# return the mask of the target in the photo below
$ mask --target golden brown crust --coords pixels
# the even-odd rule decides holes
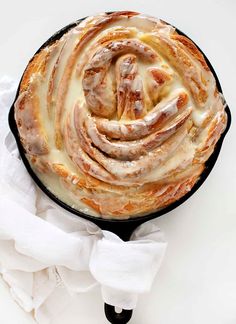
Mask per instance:
[[[205,70],[209,72],[210,70],[210,69],[207,64],[205,60],[203,55],[202,54],[198,49],[193,42],[186,37],[182,35],[177,34],[173,34],[175,35],[172,35],[172,39],[173,39],[179,42],[185,46],[194,58],[196,58],[201,64]]]
[[[34,155],[44,155],[48,153],[49,149],[47,139],[42,123],[39,117],[39,102],[38,97],[31,93],[23,92],[19,97],[17,101],[15,113],[15,117],[18,128],[21,135],[21,140],[24,147],[27,153]]]
[[[45,55],[45,51],[41,51],[33,57],[27,67],[23,75],[23,77],[20,84],[20,92],[22,92],[26,91],[30,82],[30,77],[31,79],[32,75],[38,72],[41,66],[41,62],[42,62]]]

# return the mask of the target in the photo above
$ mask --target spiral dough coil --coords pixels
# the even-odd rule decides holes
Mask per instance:
[[[88,214],[101,217],[123,219],[147,214],[163,208],[185,195],[195,184],[204,169],[204,164],[214,150],[215,145],[226,126],[227,117],[224,108],[223,96],[217,90],[215,80],[203,56],[192,42],[186,37],[178,34],[174,28],[161,20],[133,12],[117,12],[112,14],[101,14],[87,18],[64,34],[60,39],[45,47],[35,55],[28,65],[21,82],[19,95],[15,105],[15,117],[21,140],[32,168],[44,184],[62,201],[76,209]]]

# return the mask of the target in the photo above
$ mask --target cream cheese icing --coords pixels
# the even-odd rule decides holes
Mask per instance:
[[[29,160],[35,172],[48,189],[64,202],[74,208],[87,214],[99,217],[118,218],[127,218],[149,213],[164,207],[186,194],[196,182],[204,168],[204,163],[209,157],[226,124],[226,118],[222,96],[217,90],[215,80],[202,55],[190,40],[177,34],[173,27],[155,18],[131,12],[121,12],[113,14],[101,14],[86,19],[63,35],[60,39],[40,51],[28,65],[21,84],[20,94],[15,105],[15,115],[21,139]]]

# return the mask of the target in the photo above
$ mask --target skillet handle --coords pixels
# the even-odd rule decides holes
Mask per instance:
[[[144,222],[143,218],[139,219],[130,220],[124,223],[120,223],[119,221],[115,222],[102,222],[102,224],[100,219],[99,219],[95,222],[98,226],[104,230],[107,230],[112,232],[119,236],[123,241],[129,241],[130,238],[135,229],[139,226]],[[115,324],[125,324],[129,322],[132,316],[133,310],[124,310],[123,308],[121,313],[117,313],[114,306],[105,303],[104,306],[104,310],[106,317],[110,323]]]
[[[125,324],[129,322],[132,316],[132,314],[133,310],[124,310],[123,308],[121,313],[117,313],[115,310],[115,307],[111,305],[109,305],[105,303],[104,306],[104,308],[105,314],[109,322],[113,324]]]
[[[104,303],[104,309],[106,317],[110,323],[115,324],[125,324],[129,322],[132,316],[133,310],[126,310],[122,309],[121,313],[117,313],[114,306]],[[138,221],[137,223],[131,223],[130,225],[125,228],[117,226],[117,227],[113,229],[113,233],[114,231],[119,237],[125,241],[128,241],[136,227],[140,225]]]
[[[104,309],[106,317],[110,323],[115,324],[125,324],[129,322],[132,316],[133,310],[126,310],[122,309],[121,313],[117,313],[114,306],[104,303]],[[139,223],[131,223],[130,225],[125,228],[121,227],[119,229],[118,225],[113,232],[119,236],[119,237],[125,241],[128,241],[136,227],[139,226]]]

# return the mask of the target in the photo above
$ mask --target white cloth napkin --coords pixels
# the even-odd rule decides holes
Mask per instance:
[[[15,141],[9,130],[7,120],[8,112],[15,95],[16,87],[16,82],[6,76],[0,79],[0,241],[0,272],[3,278],[9,285],[12,296],[25,311],[29,312],[33,311],[36,321],[43,324],[50,323],[50,319],[68,304],[76,293],[85,292],[97,285],[101,285],[102,296],[106,303],[126,309],[135,308],[139,294],[149,291],[155,276],[161,264],[167,246],[162,233],[154,222],[148,222],[136,230],[132,236],[131,241],[125,242],[113,233],[101,230],[95,225],[63,210],[46,197],[36,186],[31,179],[19,157]]]

